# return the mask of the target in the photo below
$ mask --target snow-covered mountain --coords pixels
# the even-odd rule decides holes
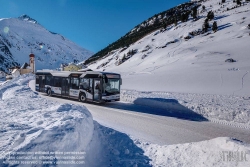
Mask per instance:
[[[127,47],[114,50],[102,58],[89,65],[89,68],[104,71],[118,72],[122,74],[123,80],[122,89],[131,89],[143,91],[159,91],[189,93],[213,94],[250,96],[250,46],[249,48],[250,40],[250,3],[245,1],[238,4],[232,0],[226,0],[224,4],[218,0],[208,0],[196,2],[199,3],[197,20],[190,14],[187,22],[179,22],[153,32]],[[213,11],[214,17],[209,22],[210,27],[206,33],[202,29],[203,25],[210,11]],[[216,20],[218,29],[215,33],[211,27]]]
[[[67,39],[61,35],[49,31],[39,24],[37,21],[26,15],[23,15],[17,18],[6,18],[0,19],[0,70],[6,71],[9,67],[24,63],[29,61],[28,57],[32,50],[36,57],[36,69],[40,69],[47,68],[52,69],[59,68],[61,63],[77,62],[82,61],[90,57],[93,53],[77,45],[73,42]]]

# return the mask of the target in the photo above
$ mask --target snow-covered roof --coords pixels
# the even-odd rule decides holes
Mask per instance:
[[[59,71],[55,72],[51,72],[52,76],[66,77],[68,77],[72,74],[82,74],[82,72],[77,72],[63,71]]]
[[[20,69],[28,69],[26,68],[30,65],[29,64],[25,62],[21,67]]]
[[[80,77],[80,78],[84,78],[83,77],[91,75],[91,76],[96,75],[96,76],[109,75],[120,75],[120,74],[108,72],[93,71],[87,71],[83,73]]]
[[[77,70],[80,72],[92,71],[94,71],[88,68],[84,68],[84,69]]]
[[[44,74],[48,73],[46,74],[50,73],[53,76],[64,77],[68,77],[72,74],[81,74],[80,78],[81,77],[82,78],[87,75],[101,75],[105,74],[114,75],[120,75],[120,74],[109,72],[92,71],[83,71],[85,72],[81,71],[76,72],[68,71],[62,71],[46,70],[37,70],[36,74]]]
[[[12,72],[12,74],[17,73],[15,72],[19,72],[18,69],[14,69]]]
[[[72,74],[81,74],[84,72],[76,72],[66,71],[62,71],[48,70],[37,70],[36,74],[44,74],[48,73],[46,74],[50,73],[52,76],[67,77],[68,77]]]

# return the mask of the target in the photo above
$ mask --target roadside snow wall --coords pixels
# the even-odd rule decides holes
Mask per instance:
[[[81,156],[85,156],[85,151],[92,138],[94,126],[92,117],[90,113],[85,107],[71,104],[61,104],[55,101],[51,101],[41,97],[37,93],[32,91],[28,86],[29,80],[34,80],[34,75],[28,74],[16,78],[3,84],[0,88],[0,157],[0,166],[2,165],[11,166],[17,164],[20,166],[33,166],[26,164],[20,164],[20,161],[16,163],[7,159],[11,155],[15,155],[16,152],[32,153],[39,152],[60,152],[64,153],[75,152],[79,152]],[[69,166],[74,166],[71,161]],[[34,164],[38,166],[43,166],[38,164]],[[84,157],[80,159],[84,160]]]
[[[122,90],[121,95],[121,100],[123,101],[132,103],[140,105],[145,105],[154,108],[158,108],[175,113],[180,114],[187,114],[188,110],[196,113],[208,120],[219,123],[233,126],[243,128],[250,129],[250,98],[242,97],[238,96],[201,94],[182,93],[164,92],[143,91],[129,90]]]

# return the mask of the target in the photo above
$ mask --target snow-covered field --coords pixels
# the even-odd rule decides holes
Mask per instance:
[[[121,73],[123,80],[123,89],[131,89],[141,91],[162,91],[167,92],[190,93],[224,95],[235,95],[250,98],[249,52],[250,54],[249,39],[250,28],[247,28],[250,23],[250,3],[241,6],[227,11],[227,8],[231,8],[237,4],[231,0],[227,0],[223,5],[219,5],[219,1],[215,0],[209,0],[202,3],[199,9],[199,20],[193,21],[192,17],[186,22],[179,22],[177,26],[172,25],[167,27],[165,31],[158,30],[148,35],[131,45],[126,49],[121,48],[112,52],[109,56],[94,63],[88,67],[94,70],[101,70],[117,72]],[[202,26],[207,14],[211,9],[214,13],[215,19],[209,22],[211,26],[215,20],[218,25],[218,30],[215,34],[211,29],[209,32],[195,36],[189,34],[195,31],[201,30]],[[119,65],[116,64],[131,50],[138,50],[130,59]],[[232,63],[225,61],[231,58],[237,61]],[[202,13],[202,4],[207,8]],[[183,39],[188,35],[192,38],[188,40]]]
[[[52,162],[57,163],[60,167],[63,160],[71,164],[69,166],[168,166],[242,166],[246,166],[250,164],[249,156],[250,152],[250,145],[241,142],[237,140],[224,137],[200,142],[161,146],[156,144],[145,142],[137,138],[132,138],[128,135],[103,126],[93,120],[91,115],[87,109],[83,106],[71,104],[63,104],[45,99],[31,90],[28,86],[28,82],[34,79],[34,75],[25,75],[7,82],[0,86],[0,128],[0,151],[2,159],[0,163],[0,166],[10,166],[14,164],[19,164],[19,166],[33,166],[29,164],[20,164],[18,157],[23,156],[22,163],[41,162],[45,163]],[[36,159],[29,159],[32,153],[32,157],[43,156],[43,161]],[[62,158],[69,155],[74,158],[69,161]],[[229,154],[236,154],[232,158]],[[76,159],[76,152],[77,154],[80,159]],[[63,155],[59,153],[67,153],[67,155]],[[58,157],[57,161],[52,157]],[[47,159],[49,153],[50,159]],[[71,165],[74,163],[80,163],[78,164]],[[241,156],[237,157],[238,153]]]
[[[184,114],[186,110],[190,110],[211,121],[215,122],[234,126],[244,128],[250,129],[250,98],[244,98],[240,96],[228,95],[220,95],[204,94],[184,93],[162,92],[158,91],[158,92],[143,91],[129,90],[122,90],[121,99],[122,101],[159,108],[171,110],[177,114]],[[185,107],[177,107],[178,104]]]

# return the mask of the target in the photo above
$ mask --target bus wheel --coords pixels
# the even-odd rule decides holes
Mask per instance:
[[[51,93],[51,89],[48,89],[47,91],[47,95],[49,96],[53,95]]]
[[[79,101],[84,102],[86,102],[86,95],[83,93],[82,92],[79,96]]]

